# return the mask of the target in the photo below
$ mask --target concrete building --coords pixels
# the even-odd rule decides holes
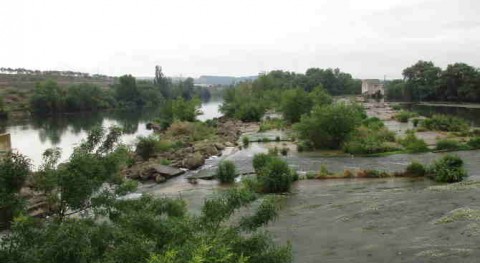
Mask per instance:
[[[372,96],[376,95],[377,96],[379,95],[384,96],[385,94],[384,84],[379,80],[377,79],[364,79],[366,80],[362,80],[362,95]]]

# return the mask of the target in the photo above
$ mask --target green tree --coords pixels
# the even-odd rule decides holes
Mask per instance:
[[[284,119],[288,122],[293,123],[300,121],[300,117],[304,114],[309,113],[311,110],[313,105],[313,101],[303,89],[297,88],[295,89],[290,89],[283,92],[281,104],[281,110],[283,114]]]
[[[358,105],[351,105],[343,103],[324,106],[316,106],[310,115],[306,115],[302,116],[301,121],[294,126],[299,135],[300,139],[306,140],[312,143],[315,148],[322,148],[337,149],[341,147],[346,138],[360,125],[361,121],[365,116],[365,114],[362,107]]]
[[[64,97],[65,92],[59,86],[55,81],[50,80],[46,81],[37,83],[34,93],[30,101],[31,108],[34,112],[41,113],[52,113],[61,112],[64,108]]]
[[[9,226],[15,212],[18,212],[21,205],[21,201],[18,194],[26,179],[30,172],[30,160],[20,154],[9,152],[8,154],[0,159],[0,229]]]
[[[125,105],[131,105],[135,106],[141,103],[140,99],[140,95],[139,91],[137,87],[136,80],[132,75],[124,75],[119,78],[119,82],[115,87],[116,94],[117,100]]]
[[[53,149],[49,150],[44,153],[44,162],[36,177],[36,187],[48,196],[54,213],[59,220],[63,220],[69,213],[74,213],[96,205],[101,205],[105,195],[109,196],[109,191],[102,192],[102,187],[105,183],[110,184],[113,189],[123,181],[119,177],[119,170],[126,162],[128,155],[126,148],[117,146],[121,131],[118,127],[111,127],[108,135],[103,128],[95,128],[90,132],[86,141],[76,148],[67,163],[58,167],[56,166],[60,156],[59,149]]]
[[[435,97],[436,89],[438,85],[441,72],[441,69],[437,67],[431,62],[422,61],[418,61],[416,64],[403,70],[403,74],[405,81],[405,97],[415,101],[420,100],[426,100],[431,99]]]

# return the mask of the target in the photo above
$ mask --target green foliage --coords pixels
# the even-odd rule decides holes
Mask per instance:
[[[270,237],[257,229],[277,217],[275,200],[271,198],[265,199],[251,216],[245,216],[237,223],[231,222],[230,217],[239,209],[255,201],[257,197],[254,193],[239,189],[233,189],[219,194],[216,198],[206,200],[200,215],[187,214],[186,203],[179,199],[158,199],[148,196],[144,196],[136,200],[119,200],[112,203],[111,209],[105,214],[110,222],[87,219],[67,219],[63,221],[45,221],[43,225],[27,218],[19,219],[10,233],[3,238],[0,248],[0,261],[7,263],[57,263],[70,262],[74,263],[93,262],[143,263],[148,262],[250,262],[254,263],[267,262],[287,263],[292,261],[290,246],[282,247],[276,246]]]
[[[137,145],[136,143],[135,153],[142,157],[143,160],[147,160],[152,157],[154,157],[156,153],[170,149],[170,144],[166,143],[168,142],[160,141],[155,135],[151,135],[146,137],[144,136],[140,136],[139,135]]]
[[[362,122],[362,126],[356,128],[354,132],[350,135],[345,143],[344,142],[343,150],[348,153],[355,154],[369,154],[386,152],[393,151],[399,149],[391,142],[395,142],[395,134],[387,129],[384,125],[382,121],[377,118],[367,118]]]
[[[436,148],[438,150],[459,150],[464,148],[464,147],[459,141],[451,139],[443,139],[437,141]]]
[[[30,160],[20,154],[9,152],[0,159],[0,229],[6,228],[9,226],[13,216],[20,211],[22,201],[19,195],[19,191],[24,184],[26,179],[30,172]]]
[[[400,139],[399,138],[399,143],[404,147],[407,152],[412,153],[416,153],[425,152],[429,150],[427,145],[425,141],[416,137],[414,132],[408,132],[405,137],[406,138]]]
[[[306,140],[312,143],[315,148],[326,148],[335,149],[339,148],[360,123],[364,116],[363,108],[358,105],[350,105],[341,103],[339,104],[334,104],[321,107],[321,106],[315,107],[310,115],[306,115],[302,116],[301,121],[294,126],[298,133],[300,139]]]
[[[260,127],[259,131],[262,132],[275,129],[283,129],[285,126],[285,124],[283,120],[282,119],[274,118],[270,119],[265,120],[260,123]]]
[[[404,80],[396,80],[388,82],[386,86],[386,93],[389,100],[412,101],[418,101],[422,100],[433,101],[452,101],[457,102],[459,101],[480,102],[480,92],[477,87],[480,79],[480,73],[478,69],[469,65],[462,63],[449,64],[446,69],[442,70],[434,65],[432,62],[420,61],[403,71]]]
[[[452,155],[445,155],[440,159],[436,161],[429,167],[428,172],[429,176],[433,178],[436,182],[445,182],[450,183],[462,181],[467,175],[467,174],[463,167],[464,164],[462,159],[460,157]]]
[[[215,174],[215,177],[219,179],[221,183],[233,183],[235,179],[236,175],[236,169],[235,164],[231,161],[225,160],[221,162],[220,163]]]
[[[243,144],[245,147],[249,147],[248,146],[250,142],[250,141],[248,136],[244,136],[242,139]]]
[[[261,97],[255,95],[250,85],[243,84],[238,87],[233,89],[226,89],[224,96],[224,102],[220,108],[220,111],[225,114],[225,116],[231,117],[239,119],[243,121],[260,121],[266,110],[266,106]]]
[[[290,187],[295,179],[295,173],[289,168],[287,163],[281,159],[272,155],[267,161],[265,165],[260,169],[257,175],[257,179],[259,183],[259,191],[265,193],[279,193],[286,192],[290,191]]]
[[[204,140],[213,138],[215,135],[215,129],[201,122],[175,122],[165,131],[164,136],[167,138],[175,139],[176,140],[180,140],[185,143]]]
[[[426,172],[426,169],[421,163],[417,162],[413,161],[415,162],[411,162],[407,167],[405,173],[409,176],[420,177],[425,176]]]
[[[115,99],[111,94],[97,86],[86,83],[74,85],[66,89],[65,106],[65,110],[70,112],[81,111],[92,111],[114,107],[116,103]]]
[[[472,149],[480,149],[480,137],[478,136],[476,137],[474,137],[470,139],[467,143],[468,146]]]
[[[140,98],[140,93],[137,87],[136,79],[131,75],[124,75],[119,78],[119,82],[115,87],[115,92],[117,100],[122,104],[126,106],[135,106],[141,103]]]
[[[310,112],[313,106],[313,102],[308,95],[303,89],[298,88],[294,89],[290,89],[283,92],[281,104],[280,108],[283,114],[284,120],[290,123],[295,123],[299,121],[301,116]]]
[[[56,167],[60,154],[58,150],[49,150],[44,155],[44,162],[36,176],[36,180],[35,187],[46,194],[54,210],[55,215],[59,220],[63,220],[69,211],[80,211],[92,206],[97,206],[101,207],[108,198],[115,198],[106,190],[102,192],[102,186],[106,183],[110,185],[112,190],[123,182],[119,176],[120,169],[125,165],[129,155],[127,148],[117,144],[121,133],[120,129],[116,127],[111,127],[108,133],[102,128],[96,128],[89,132],[87,139],[82,144],[75,148],[67,163],[60,166]]]
[[[421,126],[429,130],[444,131],[454,132],[458,132],[467,131],[469,127],[468,123],[464,120],[460,118],[452,116],[446,115],[435,115],[430,118],[426,119],[421,122]]]
[[[256,173],[259,174],[261,169],[263,169],[266,165],[273,157],[273,156],[267,154],[261,153],[259,154],[255,154],[253,158],[253,167]]]
[[[54,81],[48,80],[50,81],[41,82],[37,83],[34,93],[31,98],[30,102],[31,108],[34,112],[43,114],[48,113],[54,113],[62,111],[64,107],[64,97],[65,93],[63,89],[60,88],[58,84]]]
[[[417,114],[413,112],[403,110],[399,112],[393,117],[400,122],[408,122],[409,119],[413,117],[417,116]]]

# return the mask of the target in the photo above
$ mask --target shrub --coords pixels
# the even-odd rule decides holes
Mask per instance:
[[[403,110],[399,112],[393,117],[400,122],[408,122],[409,119],[413,117],[417,116],[417,114],[413,112]]]
[[[358,105],[352,105],[342,103],[323,106],[318,106],[314,108],[311,114],[302,116],[301,121],[294,126],[297,131],[300,139],[308,141],[316,148],[322,149],[320,148],[338,149],[359,124],[364,117],[364,111],[362,107]]]
[[[279,150],[278,147],[274,146],[276,147],[268,149],[268,154],[273,156],[277,156],[279,154]]]
[[[248,147],[248,146],[250,142],[249,138],[248,136],[244,136],[242,139],[242,140],[244,147]]]
[[[420,119],[416,118],[412,120],[412,123],[414,127],[417,127],[420,121]]]
[[[459,142],[455,140],[451,139],[444,139],[437,141],[436,148],[438,150],[458,150],[462,149],[462,144]]]
[[[426,171],[425,167],[420,163],[413,161],[415,162],[411,162],[407,167],[405,173],[408,177],[409,176],[421,177],[425,175]]]
[[[407,134],[405,138],[399,140],[399,142],[403,147],[404,145],[405,150],[410,153],[414,153],[425,152],[429,150],[427,145],[424,140],[420,139],[415,136],[414,132],[407,132]]]
[[[157,153],[158,153],[160,148],[159,145],[159,139],[152,135],[150,136],[146,136],[148,137],[142,136],[138,137],[138,142],[137,142],[135,151],[138,155],[142,157],[143,160],[147,160],[152,157]]]
[[[259,131],[261,132],[270,130],[275,129],[281,129],[285,127],[284,121],[281,119],[276,118],[273,118],[262,121],[260,124],[260,128]]]
[[[435,181],[440,182],[445,182],[450,183],[462,181],[467,175],[467,174],[463,167],[463,161],[460,157],[453,155],[445,155],[440,159],[436,161],[429,167],[428,172],[429,176],[431,176]]]
[[[175,122],[166,130],[165,135],[169,138],[174,138],[183,137],[184,140],[189,141],[199,141],[211,138],[215,136],[215,129],[201,122]]]
[[[235,164],[231,161],[225,160],[227,161],[222,161],[219,165],[215,175],[216,179],[217,178],[223,183],[233,183],[235,179],[236,175],[236,169]]]
[[[421,122],[422,126],[429,130],[446,131],[455,132],[459,132],[464,131],[469,129],[469,127],[468,123],[464,120],[460,118],[452,116],[446,115],[435,115],[431,117],[433,118],[426,119]]]
[[[254,169],[257,174],[259,173],[261,169],[263,169],[266,165],[272,158],[272,156],[267,154],[261,153],[259,154],[254,155],[253,160],[253,165]]]
[[[470,139],[467,143],[468,146],[473,149],[480,149],[480,137],[476,136],[478,137],[474,137]]]
[[[280,152],[282,154],[280,155],[286,156],[288,154],[289,150],[289,148],[287,147],[283,147]]]
[[[395,141],[395,135],[385,127],[378,124],[370,123],[369,126],[363,126],[359,127],[350,135],[348,139],[343,146],[343,150],[348,153],[355,154],[368,154],[379,153],[397,150],[399,148],[394,146],[391,142]],[[369,128],[374,127],[376,128]]]
[[[289,89],[283,92],[282,96],[281,105],[280,107],[283,114],[283,118],[290,123],[295,123],[299,121],[301,116],[310,112],[313,105],[313,102],[308,95],[304,90],[300,88],[294,89]]]
[[[397,110],[397,111],[402,109],[401,105],[397,104],[395,104],[391,106],[393,110]]]
[[[282,160],[277,157],[272,157],[266,164],[257,176],[259,182],[261,187],[261,192],[268,193],[275,193],[288,192],[295,178],[294,174],[288,166],[286,162]]]

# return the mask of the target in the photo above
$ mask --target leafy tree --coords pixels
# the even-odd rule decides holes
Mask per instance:
[[[299,135],[300,139],[306,140],[312,143],[315,148],[320,148],[338,149],[352,132],[360,125],[361,121],[364,117],[364,112],[362,107],[358,105],[351,105],[343,103],[323,106],[316,106],[310,115],[306,115],[302,116],[301,121],[294,126]]]
[[[116,96],[118,101],[126,105],[133,105],[135,106],[141,103],[139,99],[140,99],[140,93],[137,87],[136,80],[132,75],[124,75],[119,78],[119,83],[115,86]]]
[[[95,128],[90,132],[86,141],[76,148],[67,163],[56,168],[60,155],[58,148],[49,150],[44,153],[44,162],[35,179],[37,188],[45,193],[49,198],[53,211],[58,219],[62,220],[70,213],[74,213],[96,205],[102,205],[101,201],[105,201],[104,199],[109,192],[102,192],[102,186],[106,183],[110,184],[112,187],[117,186],[123,181],[118,177],[121,166],[125,164],[128,157],[128,153],[125,147],[118,146],[118,140],[121,134],[121,130],[116,127],[111,127],[108,135],[103,128]]]
[[[66,91],[66,96],[65,101],[66,105],[65,110],[68,111],[93,111],[101,109],[109,108],[114,106],[115,102],[111,95],[106,91],[94,85],[86,83],[70,86]]]
[[[65,92],[59,86],[55,81],[50,80],[46,81],[37,83],[33,96],[31,98],[30,102],[32,110],[37,113],[56,113],[62,111],[64,107],[64,96]]]
[[[293,123],[300,121],[300,117],[304,114],[308,113],[312,110],[313,103],[311,99],[308,95],[303,89],[298,88],[296,89],[292,89],[286,90],[283,94],[281,104],[281,110],[283,114],[284,119],[288,122]]]
[[[171,85],[171,81],[164,75],[162,71],[162,67],[157,65],[155,68],[155,73],[154,84],[159,90],[164,99],[168,99],[172,97]]]
[[[26,179],[30,172],[30,160],[20,154],[10,152],[0,160],[0,228],[7,227],[9,226],[15,212],[18,212],[21,205],[21,201],[18,194]]]
[[[405,81],[405,85],[407,98],[411,98],[413,100],[423,100],[432,99],[435,95],[436,90],[441,72],[440,68],[434,66],[433,62],[419,61],[416,64],[403,70],[403,74]]]
[[[47,221],[42,224],[35,224],[31,219],[23,218],[17,221],[12,231],[1,241],[0,252],[0,262],[30,263],[93,262],[145,263],[168,262],[250,262],[254,263],[269,262],[287,263],[292,261],[291,249],[289,246],[281,247],[275,245],[271,238],[257,229],[278,217],[274,198],[266,198],[251,216],[245,216],[236,222],[229,219],[235,212],[257,200],[257,195],[244,189],[232,189],[205,201],[200,215],[189,214],[186,210],[186,203],[179,199],[160,199],[149,196],[144,196],[137,200],[117,200],[111,204],[111,209],[104,214],[109,219],[108,223],[86,219],[67,219],[61,222],[55,221]]]

